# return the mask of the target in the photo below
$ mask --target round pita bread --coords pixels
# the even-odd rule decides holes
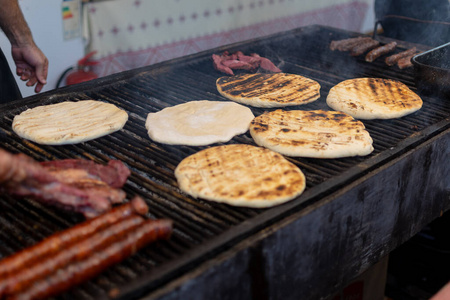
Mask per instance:
[[[299,75],[283,73],[263,74],[259,72],[254,74],[241,74],[233,76],[225,76],[220,78],[215,82],[219,93],[223,96],[231,100],[256,107],[282,107],[306,104],[317,100],[320,96],[320,84],[313,80]]]
[[[248,129],[250,123],[254,116],[249,108],[233,102],[215,101],[201,100],[199,101],[192,101],[171,107],[166,108],[158,112],[148,114],[145,126],[151,139],[160,143],[171,144],[198,146],[221,142],[227,142],[236,135],[245,133]]]
[[[233,144],[208,148],[186,158],[176,167],[175,174],[180,188],[191,196],[213,201],[226,203],[230,205],[261,208],[270,207],[286,202],[298,196],[304,191],[306,183],[304,175],[299,168],[287,160],[281,155],[268,149],[242,144]]]
[[[267,112],[257,117],[251,122],[250,129],[250,133],[256,144],[280,153],[287,156],[300,157],[325,158],[337,158],[353,156],[362,156],[370,154],[374,149],[372,145],[372,140],[363,123],[342,112],[318,110],[310,111],[294,110],[290,111],[276,110],[277,111]]]
[[[27,110],[15,116],[12,125],[12,130],[21,137],[40,144],[55,145],[74,144],[87,141],[110,134],[123,128],[128,119],[128,113],[112,104],[94,100],[83,100],[75,102],[69,101],[49,105],[40,106]]]
[[[331,88],[326,100],[328,105],[335,110],[344,112],[358,119],[384,119],[399,118],[412,113],[420,109],[423,103],[422,99],[404,84],[398,81],[388,79],[376,78],[358,78],[344,81]]]

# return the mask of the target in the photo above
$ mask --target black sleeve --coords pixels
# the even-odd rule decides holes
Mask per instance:
[[[6,58],[3,53],[1,49],[0,50],[0,104],[2,104],[15,100],[21,99],[22,97],[21,93],[18,87],[15,79]]]

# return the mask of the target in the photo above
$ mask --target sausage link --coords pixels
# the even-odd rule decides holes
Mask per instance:
[[[334,50],[343,51],[348,51],[350,50],[357,45],[366,42],[370,40],[373,40],[369,37],[361,37],[360,35],[360,37],[344,39],[342,40],[335,40],[331,41],[330,45],[330,49],[334,51]]]
[[[372,50],[366,55],[365,60],[365,61],[369,62],[373,62],[376,59],[382,55],[386,54],[392,51],[396,48],[397,44],[396,42],[391,42],[387,44],[376,48]]]
[[[379,42],[375,40],[371,39],[371,40],[362,43],[357,45],[358,46],[353,47],[350,51],[351,56],[358,56],[363,54],[367,51],[372,49],[378,46],[379,44]]]
[[[403,69],[408,68],[413,66],[412,62],[411,61],[412,57],[416,55],[414,54],[402,58],[398,60],[397,65],[400,69]]]
[[[0,298],[4,295],[10,295],[19,292],[27,287],[34,281],[43,278],[58,269],[64,267],[73,262],[80,261],[92,254],[105,248],[110,244],[122,238],[128,233],[135,229],[144,222],[144,217],[137,215],[133,215],[120,221],[85,239],[68,247],[51,257],[48,257],[42,261],[31,266],[22,269],[0,282]]]
[[[396,54],[390,56],[385,59],[385,63],[389,66],[393,66],[394,65],[402,58],[415,54],[417,50],[416,51],[416,47],[414,47]]]
[[[135,213],[144,214],[147,212],[148,208],[143,200],[139,197],[135,197],[129,202],[114,208],[104,214],[79,224],[73,227],[57,233],[34,245],[5,258],[0,261],[0,281],[10,274],[13,274],[23,267],[27,267],[36,262],[41,261],[44,257],[52,255],[73,244],[95,233],[104,228],[113,224],[126,217]]]
[[[160,219],[162,220],[149,220],[121,240],[109,246],[103,250],[95,253],[82,261],[71,264],[64,268],[59,270],[43,279],[36,282],[23,292],[11,296],[9,299],[23,299],[42,299],[59,294],[79,284],[96,276],[111,265],[118,263],[133,254],[146,245],[159,239],[168,239],[172,232],[172,220]]]

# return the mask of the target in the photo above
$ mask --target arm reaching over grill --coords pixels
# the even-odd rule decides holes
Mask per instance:
[[[0,190],[16,196],[30,197],[40,202],[84,214],[87,217],[92,217],[110,210],[112,203],[122,203],[127,195],[119,187],[123,186],[130,171],[121,163],[111,163],[107,166],[93,165],[80,160],[76,168],[72,168],[70,164],[64,167],[65,161],[61,161],[59,167],[53,167],[59,163],[42,164],[23,154],[12,154],[0,148]],[[99,176],[98,173],[108,173],[108,179],[102,180],[105,176]]]

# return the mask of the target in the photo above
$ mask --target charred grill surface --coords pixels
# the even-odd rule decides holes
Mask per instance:
[[[98,277],[77,287],[68,295],[61,295],[60,298],[99,299],[119,290],[123,298],[137,297],[154,289],[261,229],[294,212],[314,204],[315,200],[334,191],[411,148],[423,139],[449,128],[450,102],[423,96],[424,104],[420,111],[400,119],[363,121],[374,141],[374,152],[366,157],[321,160],[302,158],[287,158],[305,172],[307,187],[303,195],[285,205],[269,209],[238,208],[188,197],[179,190],[173,172],[178,163],[184,158],[207,147],[174,146],[155,143],[149,139],[144,124],[148,113],[191,100],[226,100],[217,92],[215,81],[224,74],[214,69],[211,55],[226,50],[233,52],[256,53],[271,60],[285,72],[302,75],[319,82],[321,86],[321,96],[316,102],[284,109],[328,110],[325,100],[330,88],[343,80],[359,77],[379,77],[399,80],[415,90],[412,68],[401,70],[396,67],[388,67],[382,58],[370,63],[364,61],[364,57],[352,57],[345,53],[329,50],[330,41],[351,37],[350,33],[329,28],[312,26],[266,38],[238,44],[144,68],[109,76],[105,78],[27,98],[18,102],[0,107],[0,132],[1,148],[14,153],[24,153],[39,161],[72,158],[83,158],[101,163],[114,159],[122,160],[132,172],[124,188],[128,199],[139,194],[149,206],[148,218],[171,218],[174,222],[174,231],[171,239],[147,247],[118,265],[112,267]],[[14,116],[27,108],[70,100],[81,100],[92,98],[112,103],[129,112],[129,119],[123,130],[82,144],[59,146],[39,145],[22,139],[12,132],[11,125]],[[26,199],[18,200],[7,195],[1,195],[0,208],[0,259],[37,242],[57,231],[73,226],[83,220],[81,216],[65,213]],[[228,143],[255,144],[247,133],[236,137]],[[251,108],[256,116],[268,109]],[[396,52],[405,50],[412,45],[398,45]]]

